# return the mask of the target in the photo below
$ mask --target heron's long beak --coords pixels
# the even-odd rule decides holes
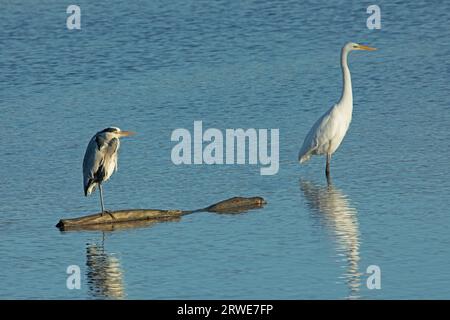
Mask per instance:
[[[359,45],[358,48],[358,49],[362,50],[371,51],[378,50],[375,48],[363,45]]]
[[[130,131],[120,131],[119,133],[120,137],[125,137],[134,135],[137,133]]]

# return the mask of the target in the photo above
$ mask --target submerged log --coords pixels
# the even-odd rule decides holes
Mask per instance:
[[[245,212],[249,210],[263,207],[267,202],[261,197],[253,197],[249,198],[239,197],[234,197],[229,199],[219,202],[204,209],[204,211],[220,213],[229,213],[229,214]]]
[[[231,213],[241,213],[250,210],[260,208],[266,203],[264,199],[260,197],[253,197],[249,198],[241,197],[233,197],[202,209],[186,211],[180,210],[139,209],[111,211],[107,213],[100,213],[69,219],[61,219],[56,226],[62,231],[77,230],[97,230],[110,231],[127,228],[150,225],[158,222],[178,220],[184,215],[200,212]]]

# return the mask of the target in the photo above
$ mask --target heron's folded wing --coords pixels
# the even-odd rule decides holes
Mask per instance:
[[[94,181],[97,173],[99,169],[103,163],[104,157],[103,155],[107,145],[104,140],[97,137],[93,137],[89,143],[86,150],[83,162],[83,178],[85,193],[86,191]]]
[[[117,152],[120,145],[119,139],[118,138],[114,138],[109,141],[109,142],[105,148],[105,163],[113,162],[114,164],[114,171],[117,171],[118,167],[117,162]]]

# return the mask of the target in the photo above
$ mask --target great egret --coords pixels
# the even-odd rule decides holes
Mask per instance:
[[[343,89],[341,97],[338,103],[333,106],[317,120],[307,135],[300,150],[298,159],[300,163],[304,163],[310,159],[311,155],[326,155],[326,175],[328,181],[330,178],[330,164],[331,156],[337,149],[340,145],[349,127],[352,117],[353,103],[351,77],[349,68],[347,62],[349,52],[356,50],[363,50],[372,51],[377,49],[355,43],[349,42],[342,48],[341,55],[341,65],[343,77]]]
[[[102,215],[106,212],[104,205],[102,187],[102,183],[108,180],[117,169],[118,151],[120,146],[120,142],[119,138],[132,135],[134,134],[134,132],[128,131],[122,131],[116,127],[109,127],[95,134],[90,141],[87,147],[84,158],[83,163],[84,192],[86,197],[94,191],[97,186],[99,186]]]

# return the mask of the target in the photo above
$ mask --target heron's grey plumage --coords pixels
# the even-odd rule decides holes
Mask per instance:
[[[98,184],[108,180],[110,177],[117,169],[118,150],[120,146],[120,142],[118,138],[112,137],[102,132],[98,132],[91,140],[88,145],[85,155],[83,163],[84,191],[86,196],[90,194],[94,191]]]
[[[118,153],[120,146],[120,137],[128,136],[135,133],[128,131],[122,131],[118,128],[114,127],[110,127],[96,133],[91,139],[86,150],[83,162],[83,175],[84,191],[85,197],[89,195],[98,187],[99,187],[102,212],[106,212],[104,208],[102,187],[102,183],[108,180],[115,171],[117,171]]]

